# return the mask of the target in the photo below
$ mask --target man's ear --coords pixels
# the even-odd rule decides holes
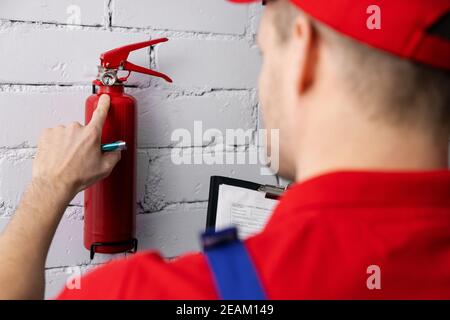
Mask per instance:
[[[296,54],[298,69],[297,85],[298,93],[301,94],[308,90],[315,80],[315,75],[317,63],[317,35],[312,21],[306,16],[300,13],[296,18],[294,22],[292,39]]]

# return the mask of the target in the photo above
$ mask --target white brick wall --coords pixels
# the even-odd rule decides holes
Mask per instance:
[[[207,88],[225,88],[229,89],[244,88],[252,88],[256,86],[257,74],[259,67],[259,57],[258,50],[245,40],[220,40],[212,39],[208,41],[194,39],[182,39],[170,42],[165,45],[158,48],[158,57],[157,62],[160,68],[164,70],[170,74],[179,86],[190,88],[194,87]]]
[[[259,175],[259,165],[174,165],[170,157],[174,143],[170,140],[173,130],[183,127],[192,132],[194,121],[203,120],[203,128],[255,130],[259,126],[256,86],[259,58],[254,42],[256,26],[259,20],[260,6],[234,6],[223,0],[34,0],[0,0],[0,137],[0,231],[4,228],[10,219],[31,176],[32,161],[40,132],[43,128],[76,121],[84,122],[84,101],[91,91],[90,83],[95,75],[100,52],[122,45],[167,35],[172,40],[153,51],[142,50],[131,55],[131,61],[139,65],[155,67],[173,77],[173,85],[141,75],[134,75],[130,79],[128,91],[136,97],[139,105],[138,164],[138,201],[137,232],[141,249],[158,249],[164,256],[172,257],[187,251],[198,249],[197,236],[205,225],[209,178],[214,173],[269,183],[277,183],[275,177]],[[83,213],[83,197],[81,193],[72,202],[61,222],[47,260],[47,297],[55,296],[68,278],[67,268],[78,267],[84,272],[113,257],[99,254],[92,263],[82,243]],[[182,148],[183,153],[197,153],[210,152],[209,148],[187,143]],[[243,145],[240,152],[229,146],[226,154],[249,154]],[[80,11],[79,21],[73,20],[74,4]]]
[[[236,34],[243,35],[248,25],[248,6],[236,6],[226,1],[218,0],[191,0],[187,1],[173,0],[134,0],[131,5],[130,0],[113,0],[113,8],[112,25],[117,26],[147,28],[154,28],[185,31],[194,31],[210,33]]]

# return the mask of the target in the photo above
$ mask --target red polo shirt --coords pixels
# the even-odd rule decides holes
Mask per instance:
[[[245,241],[269,299],[392,299],[441,298],[450,299],[450,171],[436,172],[404,173],[357,172],[338,172],[324,175],[294,186],[285,194],[263,232]],[[167,263],[157,252],[143,252],[125,260],[111,262],[86,275],[81,281],[81,290],[64,290],[59,299],[216,299],[217,295],[205,257],[200,252],[186,255]],[[369,289],[366,282],[374,273],[368,266],[379,266],[380,289]]]

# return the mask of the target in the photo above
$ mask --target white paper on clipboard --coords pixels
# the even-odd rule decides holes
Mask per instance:
[[[279,200],[266,198],[266,193],[245,188],[222,184],[219,187],[216,217],[216,228],[219,229],[227,227],[231,225],[238,227],[238,234],[240,239],[244,239],[262,230],[270,217]]]

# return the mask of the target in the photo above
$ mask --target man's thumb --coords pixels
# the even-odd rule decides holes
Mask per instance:
[[[108,152],[104,154],[103,155],[103,160],[102,158],[103,165],[103,169],[106,174],[109,175],[118,162],[120,161],[121,157],[121,151],[116,151],[112,152]]]

